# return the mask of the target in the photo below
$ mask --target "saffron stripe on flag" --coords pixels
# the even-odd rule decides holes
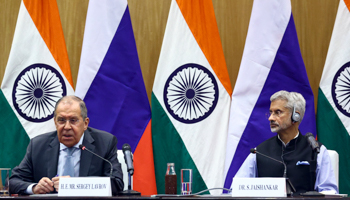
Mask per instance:
[[[60,19],[59,12],[57,5],[56,0],[47,0],[41,1],[23,0],[24,3],[35,25],[44,41],[58,65],[61,69],[66,78],[73,88],[73,79],[72,79],[68,56],[65,43],[63,31],[61,27],[61,23]],[[50,11],[48,12],[37,12],[39,11]]]
[[[350,129],[350,114],[347,104],[349,96],[347,92],[350,84],[349,81],[350,60],[348,55],[350,54],[350,0],[340,0],[337,14],[329,47],[319,87],[317,106],[317,122],[318,140],[329,149],[336,150],[339,155],[339,184],[338,188],[340,193],[350,195],[350,187],[349,170],[350,164],[347,151],[349,149],[350,139],[349,133]]]
[[[6,145],[1,145],[1,154],[0,160],[5,162],[6,167],[18,165],[24,155],[29,139],[44,133],[55,130],[53,121],[54,109],[57,100],[63,96],[73,94],[73,84],[70,72],[70,68],[61,25],[56,0],[43,0],[29,1],[25,0],[21,2],[14,36],[10,53],[3,80],[1,86],[1,91],[7,102],[1,104],[1,118],[11,119],[16,125],[9,123],[9,126],[0,133],[0,138],[6,138]],[[12,160],[2,157],[13,154],[16,149]],[[8,144],[18,144],[10,146]]]
[[[213,6],[209,3],[203,3],[199,1],[183,1],[179,0],[177,2],[186,22],[188,25],[198,44],[202,50],[213,70],[220,80],[223,85],[226,89],[228,94],[231,96],[232,92],[231,84],[228,73],[227,68],[221,66],[226,66],[226,63],[220,38],[215,17],[208,17],[205,24],[201,22],[206,15],[211,16],[215,16]],[[199,7],[202,9],[194,9],[193,7],[197,8]]]
[[[152,136],[154,147],[156,176],[158,193],[164,192],[164,174],[168,162],[175,163],[175,170],[178,175],[181,168],[191,168],[193,172],[193,182],[199,183],[193,186],[193,193],[209,188],[219,187],[223,185],[224,178],[223,169],[224,171],[225,146],[228,124],[231,86],[229,81],[225,62],[212,4],[211,0],[191,1],[173,0],[171,5],[161,51],[153,87],[152,100]],[[222,193],[218,190],[209,192],[215,194]]]

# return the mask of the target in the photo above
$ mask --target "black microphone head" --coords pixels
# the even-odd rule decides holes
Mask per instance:
[[[123,144],[122,148],[123,152],[127,151],[127,150],[131,151],[131,148],[129,144],[125,143],[126,144]]]
[[[309,132],[305,134],[306,137],[310,137],[310,136],[314,137],[315,136],[311,133]]]
[[[252,148],[251,147],[250,152],[255,154],[256,152],[256,148]]]
[[[84,149],[84,145],[80,144],[79,147],[80,149],[84,150],[83,147]]]
[[[321,152],[320,151],[320,147],[313,135],[313,134],[309,132],[305,134],[305,138],[306,137],[308,142],[314,152],[315,151],[317,153]]]

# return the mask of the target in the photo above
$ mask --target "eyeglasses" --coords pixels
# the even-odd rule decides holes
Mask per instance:
[[[267,119],[271,116],[271,115],[279,118],[280,117],[286,112],[284,111],[278,110],[276,111],[272,111],[274,112],[270,111],[270,112],[265,114]]]
[[[57,123],[61,125],[65,125],[68,120],[71,125],[76,125],[79,121],[79,119],[71,118],[73,119],[58,118],[57,119]]]

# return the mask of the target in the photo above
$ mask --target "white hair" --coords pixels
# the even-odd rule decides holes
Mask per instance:
[[[298,111],[301,117],[299,122],[301,122],[305,114],[306,104],[306,102],[304,98],[300,93],[294,92],[290,92],[283,90],[282,90],[275,93],[270,97],[270,101],[272,102],[276,100],[285,100],[287,103],[285,107],[289,109],[292,114],[293,111],[294,106],[297,113]]]

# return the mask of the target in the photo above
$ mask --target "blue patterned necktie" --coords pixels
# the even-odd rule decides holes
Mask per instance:
[[[74,151],[75,147],[69,147],[71,148],[67,148],[67,152],[66,161],[63,167],[63,174],[61,174],[65,176],[68,175],[71,177],[74,177],[74,170],[73,157],[72,155]]]

